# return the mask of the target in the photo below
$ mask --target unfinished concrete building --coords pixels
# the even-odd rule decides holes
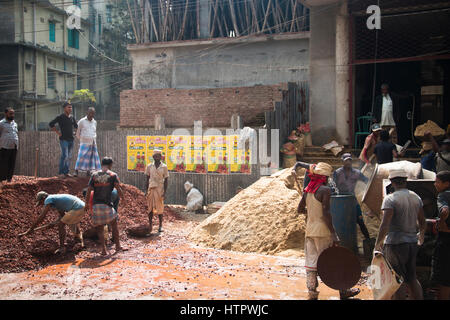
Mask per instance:
[[[144,2],[144,23],[135,30],[141,35],[139,44],[128,46],[133,62],[133,90],[175,89],[196,90],[210,90],[214,88],[232,88],[261,86],[271,86],[289,82],[296,83],[304,89],[306,107],[300,107],[305,112],[297,118],[301,121],[310,121],[314,145],[321,145],[334,139],[347,146],[355,145],[355,133],[358,129],[358,118],[370,114],[376,96],[380,94],[380,85],[385,82],[390,83],[393,91],[402,95],[401,110],[402,118],[398,124],[400,144],[410,139],[415,126],[430,119],[445,127],[449,120],[449,32],[450,1],[402,0],[389,2],[380,1],[381,29],[369,29],[366,24],[371,14],[366,11],[373,1],[323,0],[309,0],[277,1],[273,0],[225,1],[188,0],[174,3],[153,0]],[[134,121],[124,116],[129,108],[128,99],[135,94],[142,94],[135,91],[126,91],[121,100],[121,126],[130,127]],[[144,107],[151,113],[155,103],[149,100]],[[153,126],[152,121],[144,122],[136,120],[140,125]],[[362,139],[356,142],[356,148],[361,147]],[[212,105],[211,114],[217,109]]]
[[[222,128],[230,126],[230,120],[233,114],[238,114],[242,117],[243,125],[262,126],[266,125],[265,112],[272,112],[287,94],[289,82],[298,96],[303,96],[303,106],[297,106],[299,115],[292,115],[292,126],[308,118],[307,109],[309,50],[309,20],[308,9],[298,1],[216,1],[193,0],[179,2],[146,1],[144,25],[141,29],[140,43],[129,46],[133,67],[133,90],[123,91],[121,95],[121,117],[120,126],[124,128],[137,128],[153,127],[155,115],[159,114],[166,118],[166,127],[192,127],[195,120],[202,120],[205,126]],[[282,136],[288,133],[288,128],[283,128]]]

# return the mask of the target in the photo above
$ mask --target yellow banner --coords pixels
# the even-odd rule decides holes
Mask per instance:
[[[186,160],[189,146],[190,136],[167,136],[167,156],[166,163],[169,170],[179,172],[186,172]]]
[[[166,163],[169,171],[200,173],[210,173],[227,174],[232,173],[251,174],[250,157],[250,150],[244,150],[240,149],[238,144],[239,140],[239,135],[226,136],[217,135],[219,136],[127,136],[127,170],[137,172],[144,172],[147,165],[153,162],[153,151],[157,148],[162,150],[162,161]]]
[[[206,159],[207,159],[206,155],[207,141],[206,137],[198,136],[190,136],[189,139],[190,140],[189,145],[189,150],[188,154],[189,156],[188,161],[186,165],[186,172],[202,173],[206,173],[207,168],[206,165]]]
[[[251,173],[250,158],[250,150],[244,150],[239,148],[239,135],[232,135],[228,137],[228,153],[230,156],[230,165],[229,163],[231,173],[244,173],[248,174]]]
[[[127,168],[129,171],[144,172],[146,165],[146,154],[147,136],[127,136]]]
[[[207,154],[208,168],[208,172],[214,173],[227,174],[229,173],[229,169],[227,163],[227,159],[228,155],[227,150],[227,136],[206,136],[207,140]]]
[[[166,163],[166,151],[167,145],[166,136],[147,136],[147,148],[146,146],[147,152],[147,164],[153,163],[153,153],[154,149],[158,149],[162,150],[162,162]]]

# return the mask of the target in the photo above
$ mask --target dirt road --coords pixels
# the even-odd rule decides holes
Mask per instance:
[[[89,248],[77,255],[74,260],[50,266],[40,270],[17,273],[0,274],[0,299],[306,299],[305,274],[303,259],[298,259],[243,253],[196,247],[190,244],[186,238],[190,230],[198,223],[199,215],[183,215],[184,219],[167,223],[163,233],[142,239],[129,239],[123,244],[131,250],[103,258],[99,257],[98,248]],[[338,292],[320,284],[320,299],[338,299]],[[371,293],[367,287],[360,286],[362,292],[358,298],[371,299]],[[113,245],[109,249],[114,252]]]

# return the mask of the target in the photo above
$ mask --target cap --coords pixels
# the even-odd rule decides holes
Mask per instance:
[[[407,178],[408,176],[407,172],[403,169],[394,169],[389,171],[389,179],[400,178]]]
[[[349,159],[352,160],[352,155],[349,153],[344,153],[341,158],[344,162],[345,161]]]
[[[153,154],[162,154],[162,150],[160,149],[154,149],[153,152]]]
[[[326,176],[328,177],[332,175],[331,174],[333,170],[332,166],[324,162],[319,162],[318,164],[313,167],[312,166],[310,171],[314,174]]]
[[[382,130],[381,126],[377,123],[373,124],[371,129],[372,129],[373,132],[377,131],[381,131]]]
[[[69,99],[67,102],[66,100],[63,104],[63,108],[67,106],[67,105],[71,105],[71,103]]]
[[[184,184],[185,191],[187,192],[191,190],[194,185],[190,182],[188,181],[187,180]]]
[[[48,194],[48,193],[44,191],[41,191],[36,194],[36,205],[38,205],[41,200],[47,198]]]

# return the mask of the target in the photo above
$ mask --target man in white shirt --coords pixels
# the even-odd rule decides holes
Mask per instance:
[[[80,142],[78,156],[75,167],[76,176],[78,175],[78,171],[87,171],[88,175],[94,170],[100,170],[101,166],[99,157],[96,145],[96,129],[97,123],[94,118],[95,114],[95,109],[92,107],[90,107],[87,112],[87,116],[79,120],[78,127],[76,135]]]
[[[388,84],[382,84],[381,89],[382,95],[377,97],[374,110],[374,116],[376,120],[380,125],[382,129],[388,131],[391,137],[392,143],[397,143],[396,121],[398,123],[398,108],[397,104],[395,100],[390,92]]]

